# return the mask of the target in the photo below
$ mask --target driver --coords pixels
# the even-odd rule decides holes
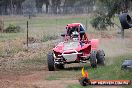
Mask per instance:
[[[85,29],[83,25],[81,23],[80,26],[80,37],[82,41],[82,37],[83,38],[85,33]]]
[[[71,36],[73,40],[74,41],[78,41],[78,39],[79,33],[77,31],[73,31],[75,32],[72,32]]]

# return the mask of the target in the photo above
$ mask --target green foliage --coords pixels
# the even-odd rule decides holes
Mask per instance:
[[[120,0],[100,0],[96,1],[96,6],[95,17],[91,20],[91,24],[95,29],[102,30],[107,29],[108,26],[112,26],[115,24],[112,22],[112,18],[116,15],[114,14],[119,14],[121,12],[127,12],[128,8],[126,3],[129,2],[130,2],[130,0],[126,1]]]
[[[106,17],[100,16],[99,16],[95,17],[95,18],[90,21],[92,22],[90,22],[93,27],[99,30],[104,30],[108,28],[106,27],[110,25],[113,26],[114,25],[111,20]]]
[[[60,79],[56,76],[53,75],[48,77],[45,79],[50,81],[53,80],[58,80]]]
[[[20,26],[16,26],[11,24],[4,30],[4,32],[9,33],[17,33],[21,31],[21,27]]]

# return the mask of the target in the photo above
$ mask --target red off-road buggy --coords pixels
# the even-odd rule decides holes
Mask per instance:
[[[66,27],[66,33],[61,35],[64,39],[64,42],[60,42],[57,46],[53,48],[53,51],[48,54],[47,57],[48,67],[49,71],[54,71],[55,69],[56,68],[63,69],[65,64],[76,63],[86,63],[88,59],[90,61],[91,67],[96,68],[97,66],[97,64],[102,64],[103,66],[104,62],[104,58],[105,54],[103,50],[98,50],[98,45],[99,41],[100,40],[96,39],[89,40],[85,32],[85,30],[82,24],[80,23],[71,23],[73,24],[68,24]]]

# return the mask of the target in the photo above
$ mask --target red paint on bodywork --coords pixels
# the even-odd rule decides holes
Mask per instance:
[[[79,53],[83,53],[81,55],[79,54],[77,59],[75,60],[80,60],[79,56],[80,57],[83,56],[87,56],[85,57],[90,56],[91,49],[92,50],[97,50],[98,49],[99,41],[100,40],[96,39],[88,40],[87,34],[85,33],[82,38],[82,39],[79,38],[78,42],[77,40],[78,46],[76,48],[72,49],[64,50],[64,43],[68,42],[68,39],[71,39],[66,33],[64,37],[64,42],[59,43],[54,49],[53,47],[53,50],[56,56],[61,55],[65,50],[66,55],[67,54],[75,53],[71,50],[75,50]],[[71,23],[73,24],[68,24],[67,27],[75,27],[78,26],[76,27],[80,26],[80,23]],[[79,36],[80,38],[80,35]]]
[[[97,39],[92,39],[91,42],[91,49],[93,50],[97,50],[99,45],[99,40]]]
[[[66,29],[69,27],[79,27],[80,25],[80,23],[70,23],[72,24],[67,24],[67,28]]]

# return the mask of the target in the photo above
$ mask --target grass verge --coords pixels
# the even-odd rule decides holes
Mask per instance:
[[[104,66],[98,66],[98,68],[96,69],[91,68],[88,64],[84,64],[85,70],[87,70],[89,73],[89,78],[91,79],[95,79],[110,80],[131,80],[132,76],[132,72],[128,70],[121,70],[121,66],[123,61],[126,59],[132,59],[132,55],[121,55],[123,56],[113,57],[115,59],[113,59],[114,61],[112,62],[115,62],[110,65],[107,65],[107,64]],[[81,68],[83,67],[79,66],[81,67],[70,67],[63,70],[57,71],[53,73],[55,74],[49,75],[47,79],[54,80],[63,78],[67,78],[72,80],[74,79],[78,80],[79,77],[81,77]],[[69,88],[84,88],[82,87],[81,86],[77,84],[77,85],[72,84],[67,87]],[[122,87],[128,88],[132,88],[132,85],[128,86],[124,86]],[[111,59],[110,57],[109,59]]]

